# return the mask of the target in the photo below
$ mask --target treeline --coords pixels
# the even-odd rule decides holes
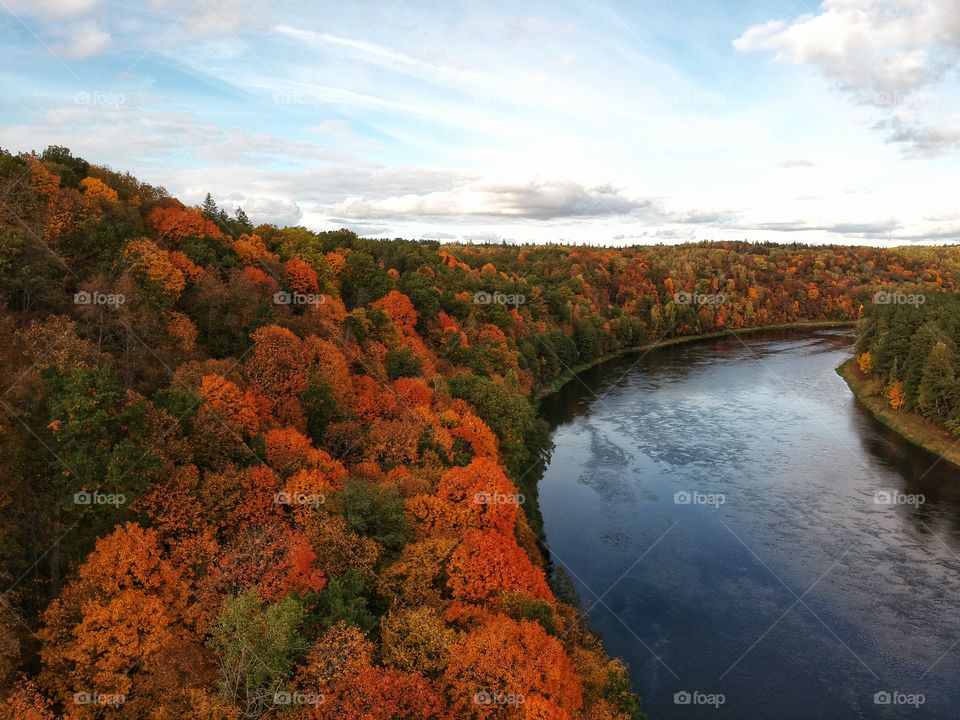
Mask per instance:
[[[7,718],[339,718],[528,718],[620,720],[641,716],[623,664],[609,658],[578,616],[568,582],[545,576],[528,481],[546,433],[529,400],[559,374],[618,350],[673,336],[797,321],[857,319],[878,284],[911,283],[930,292],[956,289],[958,250],[827,248],[730,243],[617,249],[495,245],[467,246],[363,239],[346,230],[316,233],[302,228],[253,227],[242,211],[226,212],[210,196],[201,207],[187,207],[160,189],[52,147],[38,155],[0,153],[0,444],[5,462],[0,465],[0,576],[5,592],[0,614],[0,717]]]
[[[929,293],[915,288],[908,292],[903,289],[877,292],[877,302],[870,306],[858,328],[857,355],[859,369],[873,379],[869,392],[884,395],[892,409],[916,412],[950,431],[953,436],[960,437],[960,366],[958,362],[958,344],[960,340],[960,295],[953,293]]]

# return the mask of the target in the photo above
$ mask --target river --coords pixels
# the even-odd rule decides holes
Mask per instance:
[[[834,369],[852,354],[850,330],[824,330],[705,340],[614,360],[584,373],[542,404],[541,413],[551,423],[554,448],[539,485],[539,501],[552,562],[573,576],[584,612],[611,654],[624,659],[650,719],[699,718],[758,720],[877,718],[960,718],[960,472],[878,424],[858,403]]]

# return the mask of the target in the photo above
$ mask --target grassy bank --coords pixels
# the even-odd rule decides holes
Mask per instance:
[[[852,358],[837,368],[837,373],[844,379],[859,402],[879,421],[912,443],[942,458],[956,467],[960,468],[960,446],[957,439],[952,437],[949,432],[916,413],[905,411],[897,411],[891,408],[882,395],[868,395],[866,390],[869,380],[861,374]]]
[[[535,407],[546,397],[558,391],[578,374],[591,368],[617,358],[652,350],[696,341],[751,334],[767,331],[786,330],[808,330],[852,327],[856,326],[856,321],[820,321],[769,325],[747,328],[731,329],[701,334],[669,338],[623,349],[603,356],[589,363],[577,365],[556,378],[533,396],[531,400]]]

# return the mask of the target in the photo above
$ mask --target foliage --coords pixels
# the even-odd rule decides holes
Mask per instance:
[[[160,189],[53,147],[39,155],[0,153],[0,370],[8,419],[0,428],[3,527],[0,578],[22,578],[6,596],[11,614],[0,628],[4,716],[49,720],[78,691],[128,694],[124,708],[71,707],[69,717],[232,718],[260,716],[443,719],[495,716],[503,708],[473,702],[476,692],[524,694],[526,717],[620,719],[639,711],[625,671],[576,619],[576,593],[558,569],[548,587],[536,541],[535,466],[547,444],[534,399],[572,370],[651,340],[798,321],[857,320],[859,365],[895,409],[918,412],[960,435],[960,248],[854,248],[724,242],[626,248],[450,244],[362,239],[352,232],[253,226],[240,207],[230,215],[209,195],[201,207],[187,207]],[[278,710],[274,692],[324,693],[328,703]],[[877,292],[925,298],[925,302],[871,302]],[[73,494],[97,490],[115,501],[85,503]],[[289,292],[313,301],[302,304],[280,301]],[[37,643],[19,629],[39,627]]]
[[[234,598],[227,600],[212,629],[209,644],[217,653],[220,670],[220,687],[222,694],[242,708],[245,717],[259,717],[274,708],[274,695],[282,689],[294,669],[298,654],[307,647],[299,631],[305,616],[302,604],[290,595],[279,603],[264,605],[254,591],[248,591]]]

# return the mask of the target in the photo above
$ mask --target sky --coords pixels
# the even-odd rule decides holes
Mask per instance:
[[[62,144],[91,162],[130,172],[193,205],[210,192],[222,208],[242,207],[252,220],[321,230],[345,227],[370,237],[434,238],[449,241],[567,242],[624,245],[729,240],[888,245],[960,242],[960,4],[955,0],[556,0],[286,2],[261,0],[0,0],[0,147],[17,153]]]

